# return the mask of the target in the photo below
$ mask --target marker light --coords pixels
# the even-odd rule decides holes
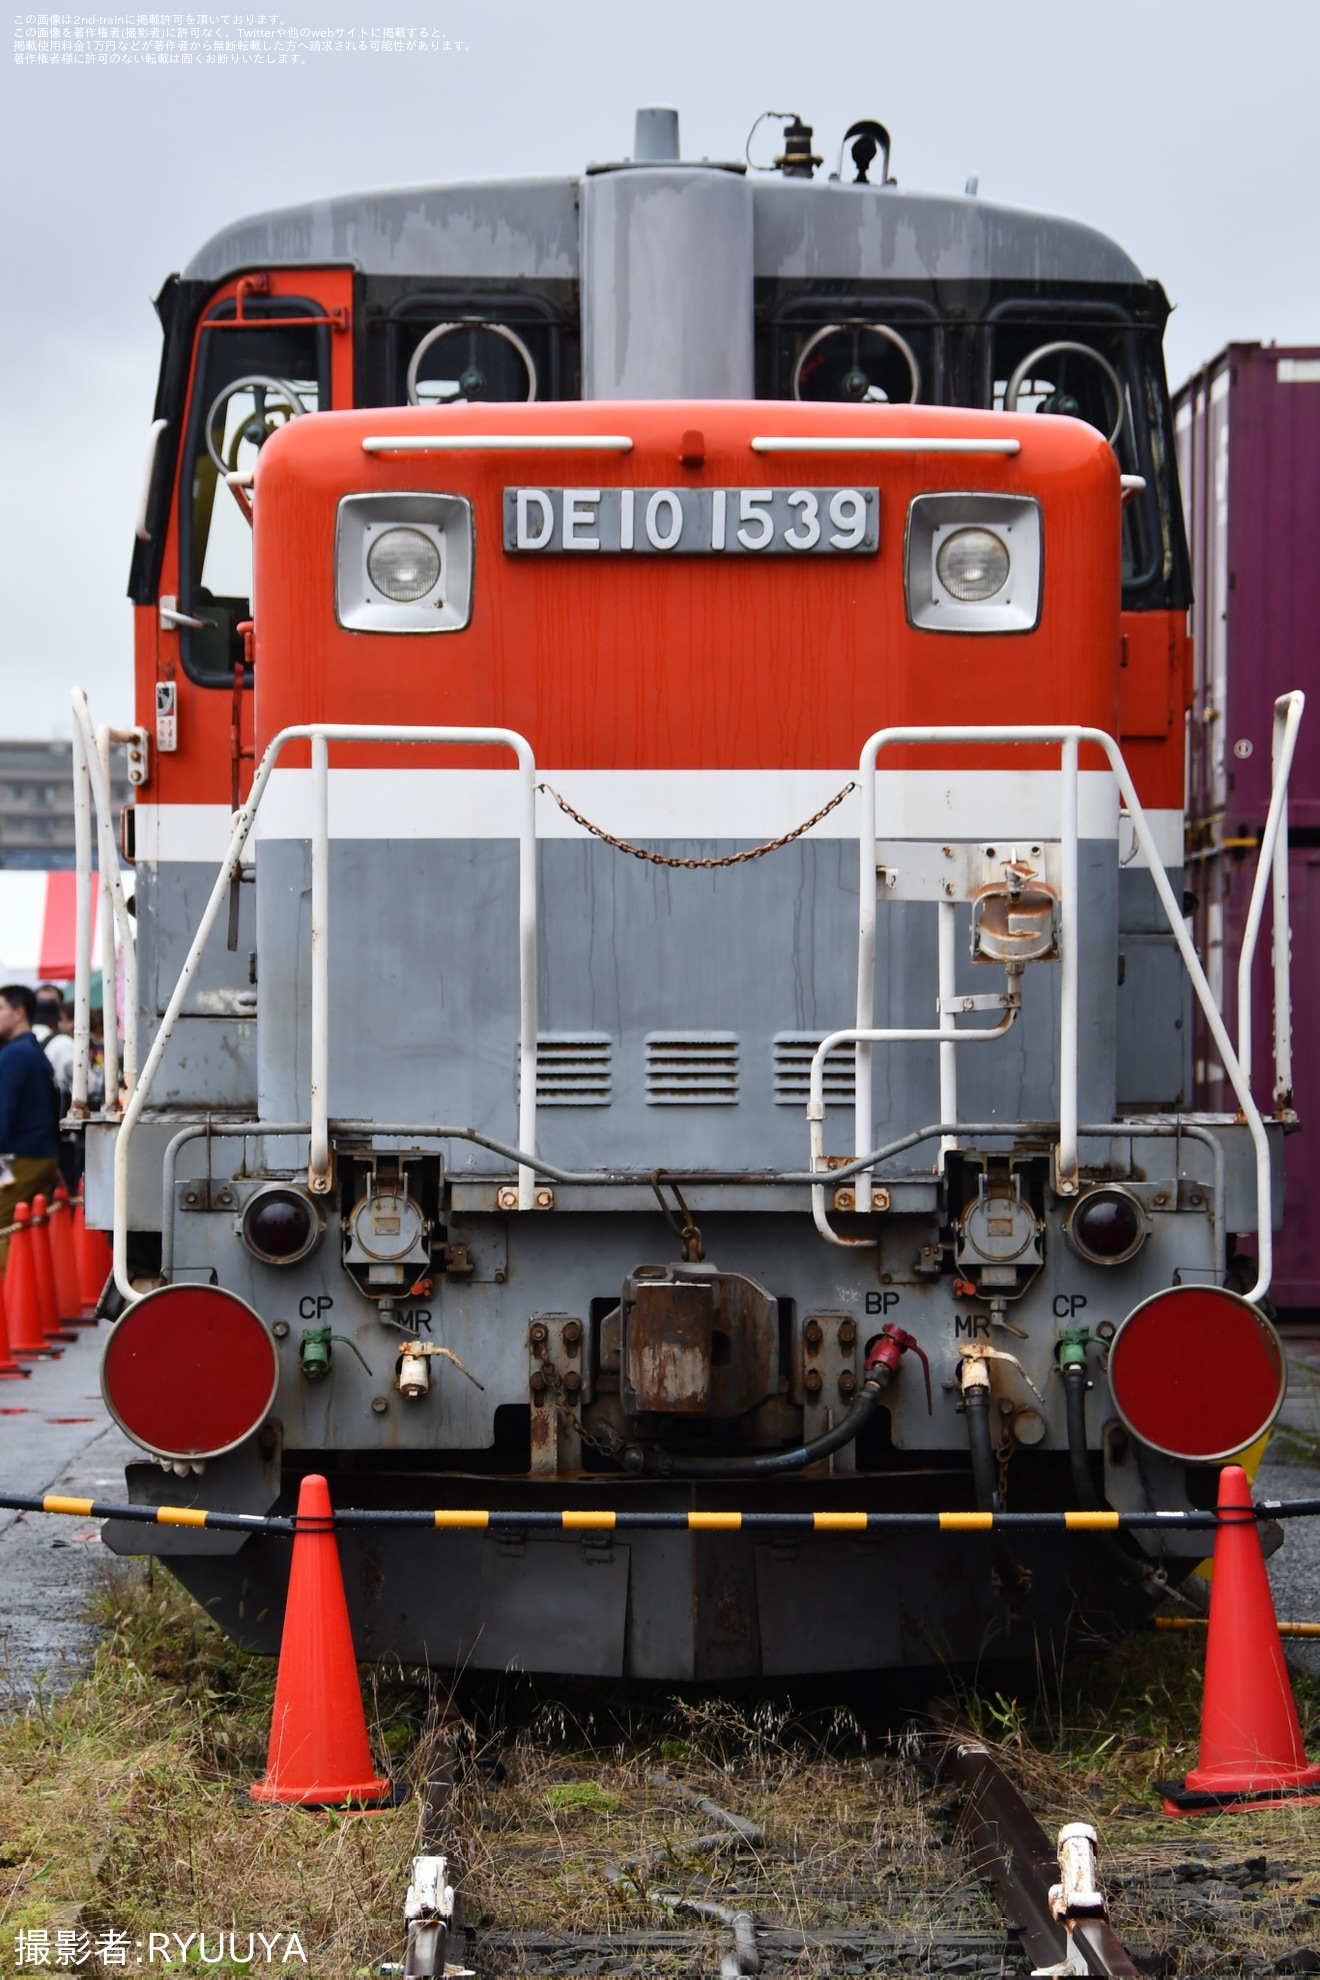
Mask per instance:
[[[370,547],[367,557],[367,572],[374,587],[385,596],[399,603],[415,602],[427,596],[439,581],[441,573],[440,552],[435,542],[421,531],[406,527],[397,527],[383,532]]]
[[[940,582],[952,597],[966,603],[978,603],[993,597],[1002,590],[1009,577],[1010,561],[1007,547],[999,536],[987,529],[969,527],[954,532],[941,545],[936,558],[936,571]]]
[[[1074,1250],[1090,1262],[1102,1265],[1120,1264],[1133,1257],[1145,1241],[1147,1226],[1141,1206],[1129,1192],[1119,1188],[1107,1187],[1088,1192],[1076,1205],[1067,1223],[1067,1236]]]
[[[242,1214],[241,1235],[249,1251],[264,1263],[283,1266],[298,1262],[312,1250],[321,1234],[321,1218],[317,1208],[306,1194],[293,1185],[272,1185],[258,1191],[248,1201]]]

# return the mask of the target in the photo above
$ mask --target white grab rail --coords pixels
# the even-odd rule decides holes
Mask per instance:
[[[1292,1075],[1290,978],[1290,933],[1287,788],[1306,696],[1300,691],[1293,691],[1275,700],[1272,745],[1272,790],[1239,959],[1237,985],[1238,1007],[1238,1058],[1248,1081],[1252,1072],[1252,972],[1267,890],[1272,879],[1273,910],[1274,1066],[1274,1097],[1276,1108],[1291,1107]]]
[[[97,826],[102,935],[103,1002],[106,1081],[102,1112],[114,1116],[120,1106],[120,1076],[116,1005],[114,932],[118,931],[123,964],[125,1015],[122,1073],[123,1094],[131,1101],[137,1080],[137,978],[135,929],[128,912],[111,807],[108,762],[111,741],[131,739],[137,732],[103,728],[94,732],[85,689],[72,689],[76,883],[75,934],[75,1016],[72,1114],[86,1117],[90,1044],[90,927],[91,839],[87,800],[89,790]]]
[[[490,746],[510,749],[518,760],[520,1040],[519,1099],[519,1145],[527,1155],[535,1154],[536,1137],[537,983],[537,913],[534,756],[530,744],[518,732],[498,727],[409,727],[398,725],[311,724],[286,727],[270,741],[256,770],[248,798],[234,816],[229,847],[150,1050],[124,1113],[115,1148],[113,1236],[114,1276],[121,1295],[130,1302],[138,1296],[127,1274],[129,1152],[133,1135],[209,939],[241,863],[243,851],[278,757],[290,741],[309,741],[313,757],[312,886],[312,1009],[309,1186],[323,1193],[329,1186],[328,1075],[329,895],[328,744],[335,741],[432,746]],[[519,1209],[534,1209],[535,1169],[529,1164],[518,1169]]]
[[[1061,829],[1063,858],[1060,947],[1064,970],[1061,978],[1059,1140],[1056,1152],[1056,1182],[1061,1194],[1076,1189],[1077,1155],[1078,910],[1077,895],[1077,763],[1080,744],[1090,743],[1104,752],[1146,862],[1167,921],[1252,1138],[1256,1158],[1258,1258],[1256,1282],[1246,1297],[1256,1301],[1266,1296],[1272,1276],[1270,1153],[1265,1126],[1199,960],[1119,744],[1107,732],[1084,725],[897,727],[876,731],[862,748],[859,769],[863,797],[859,844],[859,933],[858,937],[855,1153],[863,1157],[873,1148],[870,1032],[873,1018],[877,922],[876,843],[878,757],[883,749],[901,746],[1053,744],[1061,749]],[[1261,847],[1257,886],[1275,854],[1291,753],[1280,749],[1270,815],[1274,822],[1274,839]],[[856,1209],[867,1212],[871,1206],[871,1172],[862,1170],[854,1180]],[[1276,965],[1287,944],[1276,939]]]

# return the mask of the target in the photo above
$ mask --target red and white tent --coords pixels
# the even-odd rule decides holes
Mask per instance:
[[[75,872],[0,869],[0,982],[72,982],[75,970]],[[100,967],[100,952],[97,943],[99,889],[94,880],[92,892],[92,968]]]

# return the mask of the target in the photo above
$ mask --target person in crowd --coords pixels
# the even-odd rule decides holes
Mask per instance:
[[[36,1006],[32,1024],[33,1035],[43,1047],[59,1028],[63,998],[60,986],[52,983],[44,983],[37,986],[35,993]]]
[[[0,987],[0,1230],[10,1226],[16,1206],[50,1190],[57,1174],[59,1102],[53,1069],[32,1028],[38,1002],[30,986],[17,984]],[[0,1266],[7,1262],[8,1238],[0,1236]]]
[[[56,1024],[44,1041],[44,1048],[52,1066],[61,1096],[62,1112],[66,1112],[72,1092],[74,1053],[73,1030],[73,1005],[62,1000],[55,1009]],[[38,1012],[39,1017],[43,1006],[39,997]]]
[[[99,1006],[93,1006],[90,1012],[88,1099],[89,1111],[94,1114],[102,1110],[105,1102],[105,1064],[104,1009]]]
[[[58,1025],[45,1042],[45,1051],[54,1073],[58,1090],[61,1121],[68,1115],[72,1100],[74,1060],[74,1009],[71,1002],[61,1000],[58,1011]],[[84,1138],[81,1131],[62,1131],[58,1158],[60,1173],[71,1196],[76,1195],[84,1164]]]

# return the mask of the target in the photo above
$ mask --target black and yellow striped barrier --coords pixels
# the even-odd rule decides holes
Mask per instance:
[[[1154,1630],[1174,1632],[1208,1628],[1208,1617],[1157,1616],[1153,1618]],[[1320,1622],[1279,1621],[1276,1626],[1280,1637],[1320,1638]]]
[[[427,1510],[340,1509],[333,1514],[335,1527],[400,1527],[451,1530],[499,1530],[603,1531],[684,1530],[698,1532],[771,1531],[800,1533],[1045,1531],[1050,1532],[1108,1532],[1140,1528],[1185,1528],[1212,1530],[1226,1520],[1213,1510],[1124,1512],[1112,1511],[939,1512],[647,1510],[453,1509]],[[51,1494],[43,1497],[0,1495],[0,1510],[58,1514],[190,1528],[292,1535],[300,1524],[293,1516],[243,1514],[184,1507],[115,1504]],[[1262,1502],[1242,1517],[1272,1519],[1320,1515],[1320,1499]]]

